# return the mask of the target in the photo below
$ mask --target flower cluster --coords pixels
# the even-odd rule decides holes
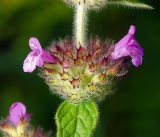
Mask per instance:
[[[31,114],[26,112],[26,108],[24,104],[20,102],[16,102],[12,104],[9,110],[9,116],[8,116],[3,120],[0,121],[0,129],[4,135],[4,137],[49,137],[50,135],[50,133],[44,133],[43,129],[40,128],[34,129],[29,123],[31,116]]]
[[[98,38],[92,39],[85,45],[81,45],[77,49],[72,39],[67,38],[58,42],[53,42],[50,48],[49,47],[49,52],[42,50],[40,44],[36,38],[31,38],[29,42],[30,46],[33,51],[28,55],[27,59],[24,62],[24,68],[23,66],[25,72],[30,72],[34,70],[36,66],[40,66],[42,71],[41,72],[41,77],[43,77],[53,93],[59,94],[62,98],[72,101],[70,102],[78,103],[84,100],[92,99],[96,99],[100,100],[108,94],[112,92],[115,78],[127,74],[128,64],[126,60],[129,55],[132,59],[132,64],[137,67],[142,64],[143,50],[135,39],[134,36],[136,31],[135,26],[132,25],[129,30],[128,34],[121,39],[120,41],[115,44],[110,43],[112,42],[107,41],[101,42]],[[32,52],[37,53],[32,57]],[[40,65],[37,63],[41,62]]]

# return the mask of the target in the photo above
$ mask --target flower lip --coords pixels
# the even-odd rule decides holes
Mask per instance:
[[[132,25],[131,25],[127,35],[126,35],[116,44],[115,45],[114,51],[111,54],[111,59],[116,60],[123,57],[130,56],[132,59],[132,64],[137,67],[142,64],[142,60],[144,49],[143,51],[143,47],[142,49],[139,43],[138,43],[134,37],[136,31],[136,27]]]
[[[16,102],[12,104],[9,110],[9,114],[8,118],[11,123],[15,126],[18,126],[22,120],[27,121],[31,120],[30,119],[30,114],[28,113],[26,113],[26,108],[24,104],[20,102]]]

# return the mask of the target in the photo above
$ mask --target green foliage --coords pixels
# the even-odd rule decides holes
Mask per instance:
[[[135,8],[149,9],[153,9],[153,7],[149,5],[144,3],[137,0],[109,0],[108,4],[113,5],[121,6]]]
[[[64,101],[59,108],[56,115],[56,119],[58,130],[57,137],[90,137],[94,129],[95,129],[98,117],[98,113],[97,108],[94,102],[93,101],[83,102],[82,102],[78,104],[73,104],[68,101]]]

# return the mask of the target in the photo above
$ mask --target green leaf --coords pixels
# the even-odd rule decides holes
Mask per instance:
[[[83,102],[82,102],[78,104],[74,104],[68,101],[64,101],[59,108],[56,114],[56,121],[58,130],[57,135],[57,137],[89,137],[91,136],[94,129],[95,129],[98,117],[98,111],[96,106],[94,102],[93,101]]]
[[[128,7],[135,8],[150,9],[155,9],[153,7],[149,5],[142,2],[140,2],[136,0],[109,0],[108,3],[108,5],[114,5]]]

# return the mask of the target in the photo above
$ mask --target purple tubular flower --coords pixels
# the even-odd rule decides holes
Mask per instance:
[[[111,58],[114,60],[116,60],[122,57],[130,56],[132,59],[132,64],[137,67],[142,64],[142,59],[144,50],[140,46],[140,44],[136,41],[134,37],[136,30],[135,26],[131,25],[129,30],[128,34],[123,37],[115,46],[113,53],[111,54]]]
[[[43,49],[42,48],[40,43],[37,38],[33,37],[32,36],[29,40],[29,45],[32,50],[28,55],[24,61],[23,66],[24,73],[25,72],[30,72],[30,73],[34,71],[36,67],[36,66],[41,67],[43,66],[44,62],[53,63],[57,62],[56,61],[56,59],[48,52]]]
[[[26,113],[26,109],[25,105],[20,102],[16,102],[12,104],[9,110],[9,114],[8,118],[11,123],[15,126],[19,126],[17,125],[21,122],[22,118],[24,121],[29,121],[30,120],[30,116],[32,116],[28,113]]]

